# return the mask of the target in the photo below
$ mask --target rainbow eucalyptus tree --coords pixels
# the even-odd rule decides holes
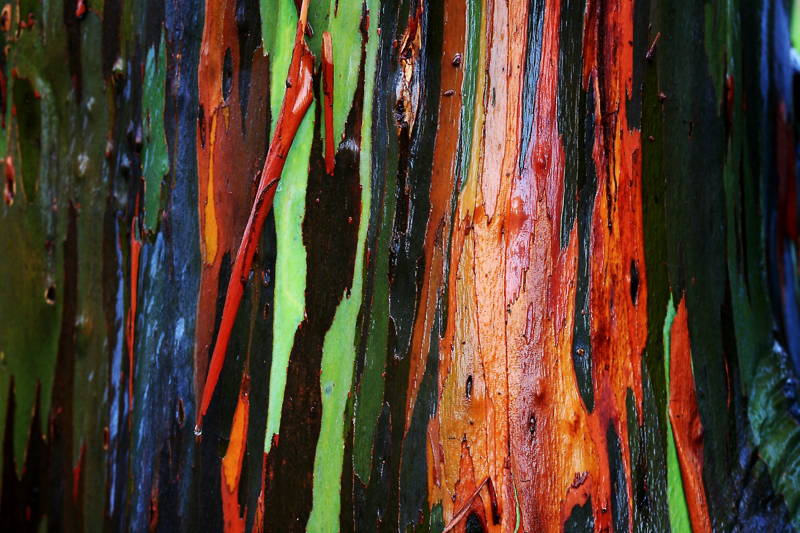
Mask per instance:
[[[0,163],[4,201],[0,206],[0,522],[10,531],[579,531],[789,531],[800,527],[800,302],[797,139],[800,60],[790,46],[792,5],[786,0],[206,0],[14,0],[0,11]]]

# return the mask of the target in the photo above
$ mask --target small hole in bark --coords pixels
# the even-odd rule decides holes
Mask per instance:
[[[465,533],[483,533],[485,530],[479,516],[473,511],[469,515],[466,521],[465,528]]]
[[[48,305],[54,305],[55,303],[56,293],[55,286],[51,285],[46,289],[45,294],[45,300]]]
[[[632,303],[636,305],[638,299],[639,277],[638,269],[634,260],[631,260],[630,267],[630,291]]]

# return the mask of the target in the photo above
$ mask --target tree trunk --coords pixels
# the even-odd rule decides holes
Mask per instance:
[[[800,528],[800,286],[795,93],[799,60],[790,47],[789,1],[603,0],[207,0],[205,7],[181,0],[16,0],[0,12],[0,126],[5,203],[0,206],[0,421],[3,444],[0,516],[13,531],[562,531],[779,531]]]

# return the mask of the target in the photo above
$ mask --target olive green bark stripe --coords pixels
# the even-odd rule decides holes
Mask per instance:
[[[353,464],[354,472],[365,485],[369,482],[372,466],[373,442],[384,396],[385,384],[383,373],[386,365],[389,321],[389,253],[396,203],[395,194],[397,165],[395,159],[386,162],[384,191],[387,191],[383,202],[379,233],[373,253],[374,285],[367,329],[364,333],[367,337],[364,366],[356,393],[354,429]]]

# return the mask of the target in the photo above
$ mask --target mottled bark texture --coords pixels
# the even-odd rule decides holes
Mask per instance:
[[[0,205],[0,427],[3,437],[0,527],[15,531],[543,531],[789,531],[800,527],[800,297],[796,95],[800,80],[789,37],[792,6],[785,0],[210,0],[13,0],[0,11],[0,162],[4,202]]]

